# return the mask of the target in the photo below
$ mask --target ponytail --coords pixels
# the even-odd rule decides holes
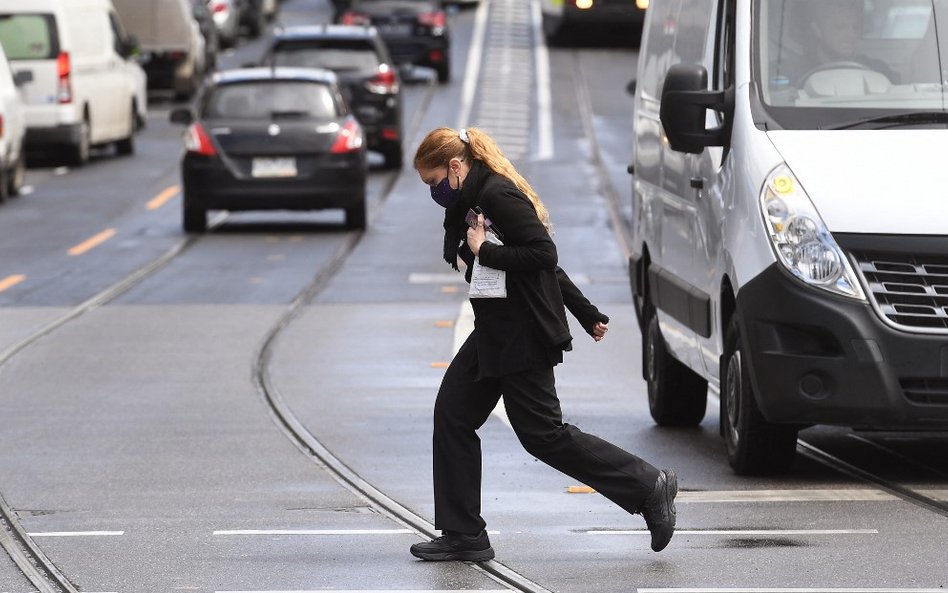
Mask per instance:
[[[549,232],[551,227],[548,210],[531,186],[516,170],[493,139],[485,132],[477,128],[468,128],[458,131],[442,126],[430,132],[423,140],[415,154],[414,161],[414,169],[428,169],[443,166],[453,158],[472,158],[480,161],[492,171],[510,180],[532,202],[539,220]]]

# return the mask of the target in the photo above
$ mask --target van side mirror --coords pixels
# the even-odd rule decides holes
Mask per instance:
[[[722,91],[707,91],[707,71],[703,66],[692,64],[676,64],[670,68],[666,75],[661,95],[660,120],[673,150],[680,152],[699,154],[708,146],[724,146],[729,140],[734,101],[732,88]],[[723,112],[724,123],[720,126],[710,129],[706,129],[706,113],[708,108]]]
[[[169,115],[169,120],[173,123],[188,125],[194,122],[194,116],[190,108],[174,108]]]
[[[138,54],[140,47],[138,40],[134,35],[129,35],[120,43],[121,54],[124,59],[128,59]]]
[[[27,83],[32,82],[34,78],[33,76],[33,72],[29,70],[22,70],[14,73],[13,78],[14,85],[17,87],[21,87]]]
[[[627,94],[635,96],[634,95],[636,90],[637,84],[637,79],[633,79],[629,81],[626,86],[626,90]]]

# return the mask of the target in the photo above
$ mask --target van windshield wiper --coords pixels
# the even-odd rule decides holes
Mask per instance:
[[[906,113],[892,114],[862,118],[849,122],[821,127],[821,129],[840,130],[853,128],[865,125],[882,124],[879,129],[901,125],[928,124],[948,123],[948,112],[944,111],[920,111]]]

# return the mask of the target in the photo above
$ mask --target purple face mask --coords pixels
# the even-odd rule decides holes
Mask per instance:
[[[430,188],[432,198],[436,203],[444,208],[450,207],[456,203],[460,196],[460,188],[456,189],[452,188],[448,177],[446,177],[438,184]]]

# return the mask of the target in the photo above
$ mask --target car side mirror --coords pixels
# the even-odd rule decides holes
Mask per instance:
[[[140,46],[137,38],[133,35],[129,35],[120,43],[121,54],[123,58],[128,59],[138,54]]]
[[[14,73],[13,77],[13,81],[15,86],[20,87],[28,83],[33,81],[34,77],[32,71],[28,70],[22,70]]]
[[[173,123],[188,125],[194,122],[194,114],[190,108],[174,108],[169,115],[169,120]]]
[[[660,111],[660,119],[671,148],[676,151],[694,154],[700,154],[707,146],[725,146],[729,140],[731,119],[733,115],[733,87],[720,91],[707,91],[707,71],[703,66],[692,64],[676,64],[668,70],[662,89]],[[723,113],[723,124],[711,129],[706,128],[706,113],[709,108]]]

